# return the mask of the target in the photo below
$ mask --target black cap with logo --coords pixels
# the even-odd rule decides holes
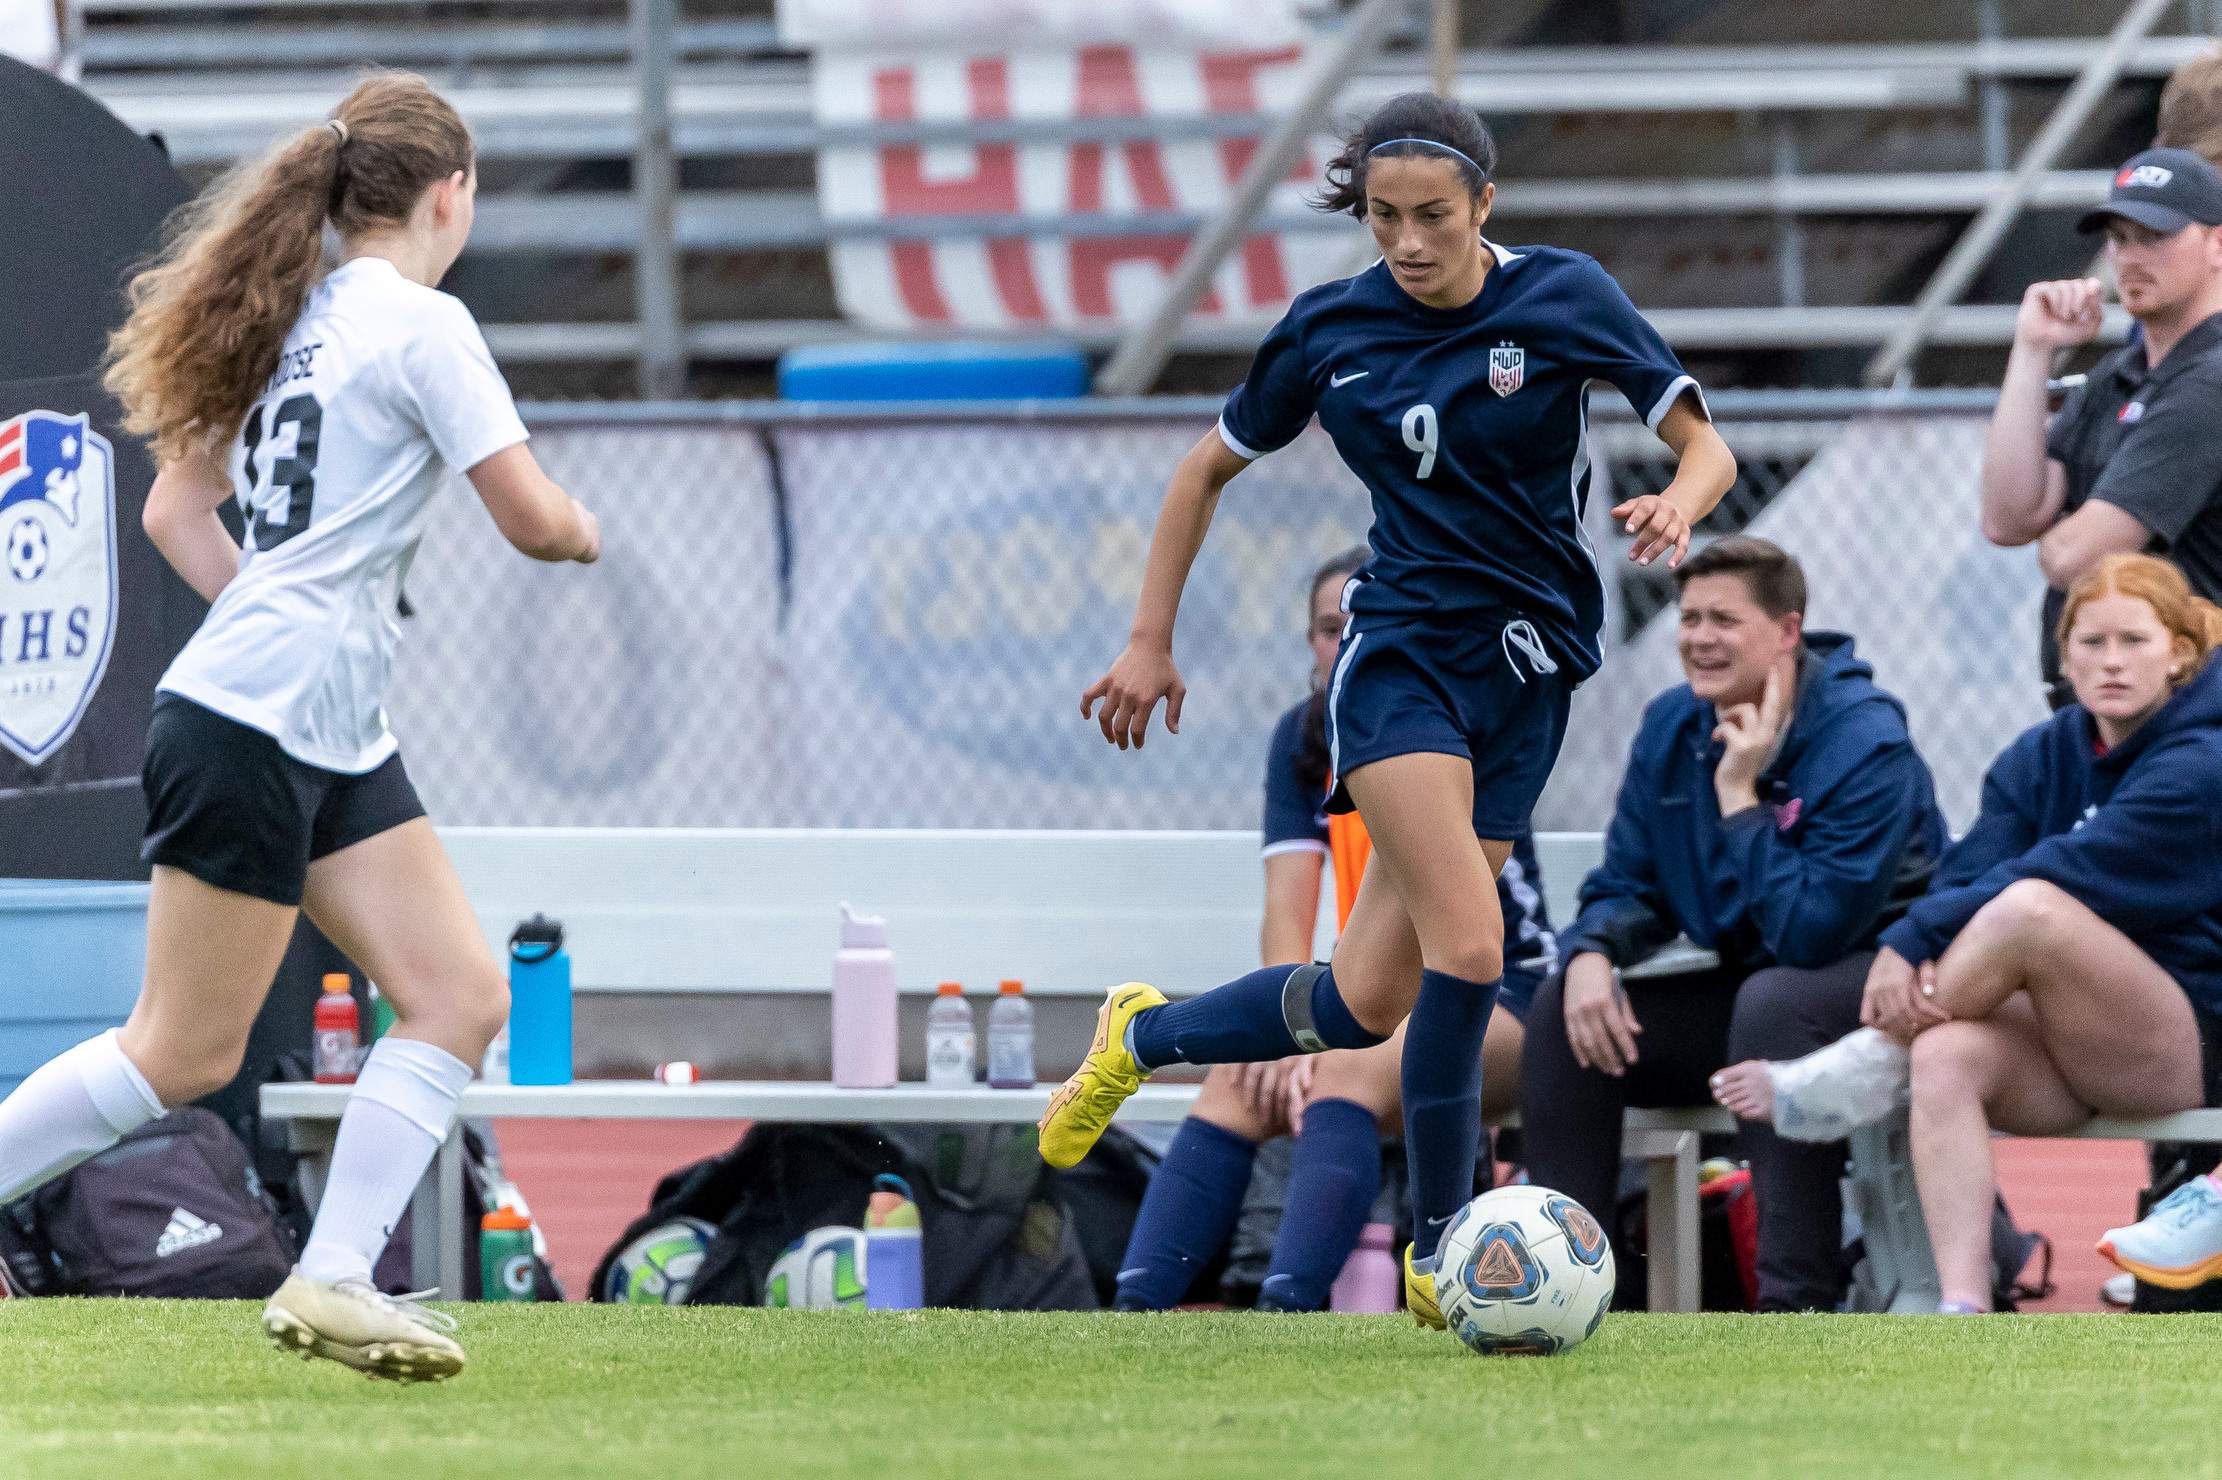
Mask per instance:
[[[2106,206],[2086,213],[2077,223],[2078,232],[2093,233],[2103,230],[2110,218],[2121,217],[2163,234],[2172,234],[2188,224],[2222,225],[2222,171],[2193,151],[2171,148],[2154,148],[2135,155],[2115,174]]]

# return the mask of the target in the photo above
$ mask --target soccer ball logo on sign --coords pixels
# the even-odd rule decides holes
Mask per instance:
[[[91,430],[88,416],[33,410],[0,422],[0,626],[0,743],[28,764],[41,764],[69,738],[99,685],[112,648],[117,602],[112,450],[107,440]]]

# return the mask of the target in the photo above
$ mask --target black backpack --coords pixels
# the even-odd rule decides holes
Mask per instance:
[[[925,1303],[929,1306],[1013,1310],[1094,1310],[1101,1304],[1071,1217],[1060,1203],[1037,1196],[1046,1181],[1029,1126],[862,1126],[758,1123],[728,1152],[670,1173],[657,1184],[648,1211],[625,1230],[593,1271],[590,1298],[605,1299],[610,1267],[634,1238],[680,1216],[700,1219],[718,1228],[691,1287],[690,1304],[760,1305],[771,1266],[793,1240],[823,1225],[861,1226],[875,1175],[902,1175],[913,1189],[921,1217]]]
[[[0,1249],[17,1284],[28,1294],[237,1299],[263,1299],[279,1288],[297,1253],[238,1138],[211,1112],[188,1105],[149,1123],[0,1213]]]

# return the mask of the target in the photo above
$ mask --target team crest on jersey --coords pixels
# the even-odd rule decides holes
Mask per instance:
[[[1504,344],[1489,349],[1489,383],[1492,390],[1501,397],[1509,396],[1520,388],[1524,381],[1524,350],[1516,345]]]
[[[90,429],[89,417],[35,409],[0,423],[0,743],[28,764],[36,765],[51,757],[72,734],[100,683],[112,650],[117,604],[113,451],[107,440]]]

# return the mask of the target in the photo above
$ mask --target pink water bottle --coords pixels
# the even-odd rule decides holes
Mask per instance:
[[[1389,1224],[1369,1223],[1363,1227],[1357,1244],[1330,1289],[1329,1308],[1333,1312],[1379,1314],[1396,1311],[1403,1281],[1394,1255],[1395,1231]]]
[[[847,903],[842,903],[841,945],[834,959],[831,997],[833,1082],[845,1088],[890,1088],[897,1083],[898,1018],[895,967],[884,919],[856,915]]]

